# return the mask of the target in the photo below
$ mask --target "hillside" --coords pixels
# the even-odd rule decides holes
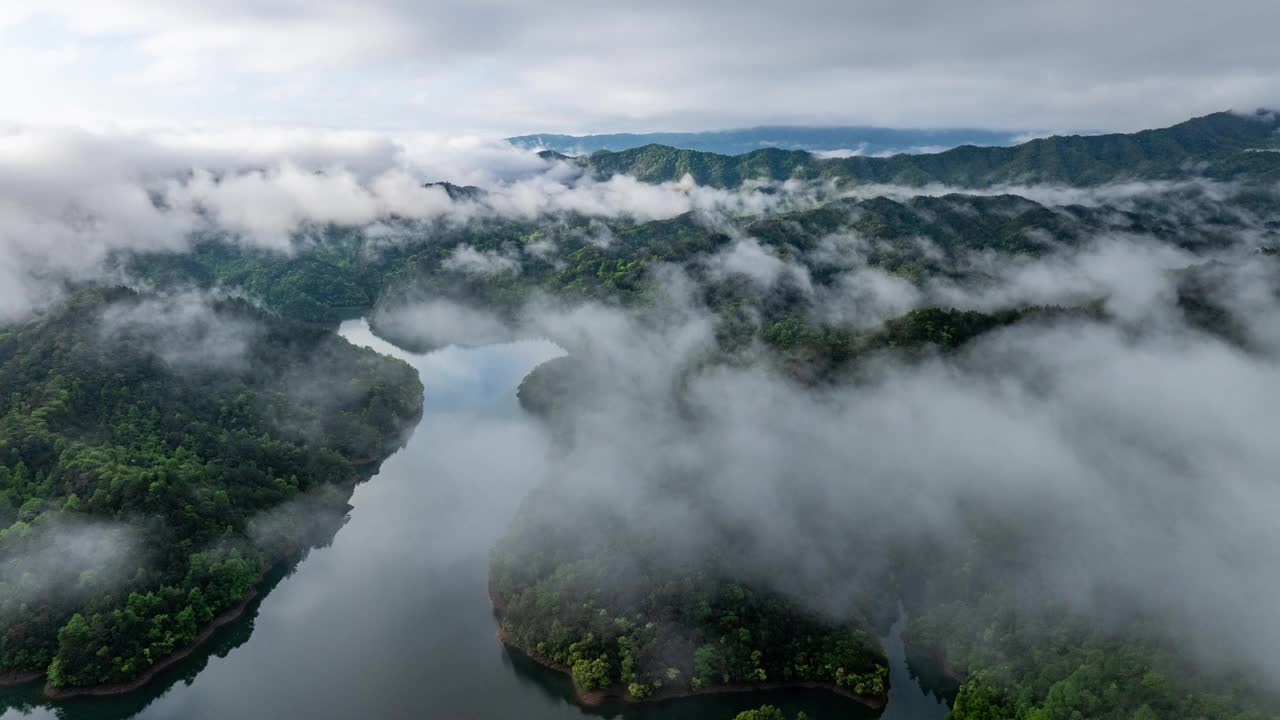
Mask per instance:
[[[765,149],[734,156],[649,145],[619,152],[597,152],[579,161],[599,176],[628,173],[648,182],[676,181],[688,173],[698,184],[734,188],[751,179],[785,180],[793,177],[902,185],[919,187],[933,183],[961,187],[982,188],[1005,184],[1054,184],[1089,186],[1131,179],[1171,179],[1199,174],[1224,179],[1270,176],[1280,165],[1280,156],[1253,151],[1280,147],[1276,132],[1280,122],[1274,114],[1261,111],[1254,116],[1223,112],[1201,117],[1167,128],[1124,134],[1057,136],[1033,140],[1011,147],[965,146],[934,154],[819,159],[807,152]]]
[[[57,691],[130,682],[200,638],[202,628],[249,596],[269,567],[333,536],[362,465],[377,462],[400,445],[403,434],[421,412],[422,386],[410,366],[353,346],[323,330],[273,318],[240,301],[223,301],[190,316],[180,300],[141,296],[125,289],[85,290],[40,319],[0,334],[0,393],[7,401],[0,419],[0,581],[0,673],[45,675]]]

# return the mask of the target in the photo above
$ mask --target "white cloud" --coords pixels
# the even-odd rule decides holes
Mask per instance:
[[[823,607],[838,608],[848,592],[883,597],[882,563],[889,545],[934,540],[942,550],[964,548],[986,527],[1010,534],[1024,563],[1000,571],[997,582],[1028,602],[1024,609],[1054,607],[1088,612],[1092,628],[1128,627],[1135,614],[1155,619],[1185,659],[1246,668],[1265,684],[1280,681],[1277,634],[1268,606],[1255,602],[1280,590],[1274,513],[1280,494],[1271,479],[1280,453],[1268,435],[1279,420],[1272,398],[1280,388],[1280,368],[1274,356],[1245,353],[1174,322],[1135,330],[1082,321],[1035,324],[991,334],[954,356],[886,366],[855,386],[801,387],[760,366],[708,368],[698,360],[713,342],[711,323],[694,308],[640,319],[600,308],[534,312],[528,332],[552,337],[580,360],[569,408],[573,438],[551,468],[553,500],[543,504],[547,522],[589,533],[580,518],[612,517],[684,560],[708,550],[744,574]],[[1247,317],[1275,315],[1276,296],[1249,293],[1249,302],[1230,306]],[[1161,275],[1160,258],[1139,247],[1126,256],[1155,262],[1148,275]],[[1161,295],[1151,300],[1171,316],[1173,297]],[[735,540],[730,549],[713,536],[726,527]]]
[[[866,143],[856,148],[847,148],[831,150],[811,151],[811,154],[820,159],[839,159],[862,156],[866,154]]]
[[[784,275],[795,274],[803,278],[803,286],[808,286],[807,271],[801,266],[790,263],[783,259],[771,248],[765,248],[755,238],[742,238],[725,250],[708,259],[708,265],[716,276],[743,275],[765,288],[771,287]]]
[[[576,0],[552,5],[504,0],[479,5],[450,0],[426,5],[399,0],[289,3],[116,0],[49,0],[38,5],[8,5],[0,17],[0,76],[9,91],[5,113],[10,120],[142,124],[271,124],[502,132],[694,129],[787,122],[945,126],[1127,128],[1165,124],[1227,107],[1250,108],[1280,99],[1276,50],[1266,29],[1280,21],[1280,9],[1265,0],[1232,0],[1214,23],[1204,23],[1190,1],[1111,3],[1093,0],[1067,5],[990,0],[963,13],[937,0],[894,4],[811,0],[784,8],[772,3],[683,3],[665,0],[627,9]],[[704,38],[726,32],[736,41],[707,45]]]
[[[449,257],[442,263],[443,269],[456,271],[471,275],[484,276],[491,276],[503,274],[516,274],[520,273],[521,265],[517,259],[494,252],[479,251],[467,244],[463,244],[454,248]]]
[[[381,332],[392,336],[408,340],[422,348],[437,348],[452,345],[470,346],[510,341],[514,332],[490,312],[441,299],[431,299],[401,304],[392,309],[379,308],[374,319]],[[371,343],[382,342],[371,336],[365,340]],[[382,353],[394,349],[376,346]]]

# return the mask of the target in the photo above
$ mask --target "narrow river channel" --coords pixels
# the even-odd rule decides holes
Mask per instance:
[[[289,571],[277,573],[245,616],[220,630],[210,643],[143,689],[127,696],[50,702],[40,696],[38,686],[0,689],[0,720],[22,717],[107,720],[130,718],[200,720],[403,718],[555,720],[588,716],[667,720],[730,720],[739,710],[771,703],[818,720],[878,717],[858,704],[820,691],[773,692],[695,698],[662,705],[580,708],[573,704],[567,679],[508,652],[499,644],[487,597],[487,555],[529,490],[539,481],[549,443],[541,428],[521,414],[513,391],[530,368],[562,352],[548,341],[525,341],[467,349],[452,347],[421,355],[408,354],[374,337],[363,320],[344,323],[339,332],[351,341],[404,359],[418,368],[427,391],[424,418],[406,447],[387,460],[375,477],[355,489],[350,519],[329,546],[315,549]],[[908,675],[898,624],[887,639],[894,688],[883,720],[942,720],[947,708]]]

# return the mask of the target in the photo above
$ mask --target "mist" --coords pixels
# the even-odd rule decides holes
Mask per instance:
[[[27,603],[35,604],[52,596],[63,602],[71,602],[120,587],[148,569],[148,558],[136,528],[127,523],[85,518],[69,512],[47,513],[32,523],[28,512],[20,514],[19,520],[0,532],[0,547],[4,552],[4,561],[0,566],[0,583],[3,587],[5,601],[0,607],[0,618],[8,624],[28,613]]]
[[[369,236],[369,252],[433,240],[443,226],[457,228],[488,220],[543,221],[562,216],[640,223],[693,213],[700,224],[736,235],[744,220],[809,209],[834,200],[909,199],[966,194],[984,196],[1017,195],[1062,213],[1072,207],[1111,212],[1118,230],[1125,230],[1125,212],[1156,213],[1167,227],[1194,227],[1210,232],[1227,220],[1240,240],[1260,246],[1273,241],[1276,233],[1242,203],[1232,202],[1243,189],[1216,181],[1129,182],[1090,188],[1071,188],[1048,185],[1004,186],[979,190],[934,185],[914,188],[874,184],[834,185],[825,181],[750,181],[732,190],[700,186],[689,177],[651,185],[622,174],[598,179],[574,164],[545,159],[501,141],[481,138],[345,131],[269,130],[251,134],[232,132],[157,132],[141,134],[14,128],[0,133],[0,320],[15,321],[59,299],[67,283],[102,282],[120,257],[135,254],[182,254],[211,237],[256,252],[289,256],[308,249],[315,230],[332,226],[358,229]],[[454,260],[460,269],[482,269],[475,256],[463,254]],[[471,189],[457,195],[436,182],[445,180]],[[591,240],[606,246],[611,237],[607,224]],[[548,253],[545,240],[523,249],[530,254]]]
[[[714,318],[678,289],[643,319],[607,307],[527,307],[519,335],[555,338],[580,364],[568,420],[570,436],[549,459],[531,455],[524,462],[546,473],[553,501],[538,503],[539,522],[590,537],[601,525],[657,543],[660,556],[712,563],[837,617],[860,599],[894,592],[887,579],[895,550],[938,546],[960,561],[965,547],[998,526],[1018,559],[996,581],[1021,598],[1027,617],[1061,609],[1118,633],[1134,621],[1157,619],[1165,639],[1210,671],[1249,670],[1265,687],[1280,687],[1279,630],[1264,599],[1280,591],[1280,534],[1273,521],[1280,495],[1272,482],[1280,455],[1270,437],[1280,418],[1272,400],[1280,390],[1280,366],[1273,352],[1250,351],[1185,323],[1177,307],[1170,271],[1196,259],[1113,237],[1059,262],[1064,275],[1079,274],[1080,297],[1105,297],[1108,321],[1073,318],[1028,322],[982,337],[954,356],[929,356],[905,364],[890,354],[867,361],[870,370],[857,385],[816,389],[792,381],[765,362],[728,366],[704,363],[714,341]],[[1276,348],[1277,294],[1269,258],[1220,267],[1214,290],[1264,348]],[[1039,296],[1016,295],[1035,282],[1015,272],[1008,287],[989,292],[988,302],[1064,299],[1059,287],[1042,288]],[[898,302],[871,282],[859,287],[879,308]],[[736,546],[726,561],[722,539],[731,531]]]
[[[186,253],[200,240],[216,237],[252,250],[291,256],[306,245],[307,229],[329,225],[374,229],[389,219],[418,224],[407,239],[431,239],[433,221],[457,226],[492,218],[526,220],[565,214],[604,219],[626,218],[641,222],[698,212],[713,216],[759,215],[774,210],[811,206],[829,189],[786,183],[750,183],[737,191],[698,186],[690,178],[653,185],[621,174],[598,180],[563,162],[550,161],[499,140],[333,131],[269,131],[251,136],[234,133],[117,134],[18,128],[0,134],[0,297],[0,319],[13,321],[58,299],[66,282],[102,281],[107,261],[123,253]],[[473,185],[478,191],[455,198],[436,181]],[[382,244],[396,243],[396,232],[380,235]]]
[[[304,250],[307,229],[327,225],[363,229],[372,252],[436,240],[435,223],[460,227],[495,219],[544,220],[550,232],[533,242],[483,249],[463,239],[443,253],[439,268],[474,281],[520,277],[529,259],[557,263],[562,216],[588,218],[589,245],[609,248],[615,226],[683,216],[729,240],[683,267],[656,263],[648,272],[655,291],[641,307],[559,302],[537,293],[515,310],[496,312],[475,298],[416,295],[372,315],[379,330],[449,360],[464,347],[535,340],[528,359],[552,356],[547,340],[570,354],[579,368],[566,414],[552,432],[532,418],[474,411],[433,418],[419,430],[446,438],[433,444],[437,466],[482,478],[491,465],[502,469],[491,495],[535,493],[531,519],[588,538],[605,528],[643,539],[673,563],[699,563],[775,590],[834,620],[900,591],[901,557],[940,547],[939,562],[962,563],[967,550],[994,533],[1008,539],[1009,554],[993,582],[1017,597],[1025,617],[1061,610],[1117,633],[1136,621],[1155,621],[1168,642],[1209,672],[1247,670],[1268,689],[1280,689],[1280,630],[1263,599],[1280,592],[1280,491],[1272,482],[1280,455],[1270,435],[1280,422],[1280,303],[1274,257],[1256,252],[1275,237],[1264,219],[1231,204],[1241,188],[1219,183],[1134,183],[1086,189],[1009,186],[971,194],[1018,194],[1056,214],[1091,207],[1106,217],[1086,238],[1036,237],[1037,252],[954,249],[926,236],[891,240],[947,272],[915,277],[874,266],[872,256],[891,243],[846,225],[804,244],[778,243],[752,233],[752,221],[833,201],[954,196],[958,189],[759,182],[726,191],[681,181],[649,185],[629,177],[591,178],[569,165],[482,143],[448,147],[318,135],[259,148],[234,162],[217,147],[81,136],[107,159],[73,183],[80,150],[9,137],[11,157],[29,158],[11,177],[0,171],[1,318],[20,319],[56,300],[65,282],[118,279],[108,261],[122,253],[185,253],[210,233],[249,250],[287,256]],[[1098,307],[1100,317],[1070,315],[1029,320],[982,336],[953,354],[884,352],[861,360],[852,382],[814,387],[791,378],[758,343],[729,363],[717,360],[719,316],[705,304],[703,283],[744,286],[745,312],[783,292],[802,299],[807,320],[861,334],[919,307],[950,307],[990,312],[1035,306]],[[112,308],[99,319],[101,342],[137,345],[177,371],[253,372],[251,347],[263,329],[215,311],[227,288],[165,294]],[[306,407],[305,416],[278,419],[294,434],[321,433],[328,410],[368,388],[334,386],[322,355],[298,360],[275,389]],[[318,518],[342,517],[346,498],[319,493],[261,515],[250,522],[251,541],[272,555],[285,554]],[[73,570],[48,576],[69,584],[90,568],[126,564],[137,550],[107,529],[65,534]],[[487,548],[521,502],[504,496],[497,516],[469,525],[491,505],[469,496],[449,526],[459,547]],[[1191,322],[1178,301],[1189,278],[1241,331],[1233,336]],[[1232,240],[1206,251],[1197,240],[1131,231],[1126,213],[1155,206],[1162,221],[1188,228],[1187,237],[1225,232]],[[449,407],[451,386],[476,381],[468,367],[437,368],[427,398]],[[456,196],[430,180],[473,181],[477,191]],[[20,556],[14,567],[41,567],[50,558]],[[107,556],[76,554],[90,545]]]
[[[248,319],[218,312],[216,305],[228,299],[226,294],[180,291],[110,304],[103,310],[96,326],[100,341],[110,352],[121,353],[136,349],[153,354],[169,366],[179,370],[214,370],[243,373],[250,371],[250,344],[264,335],[264,329]]]

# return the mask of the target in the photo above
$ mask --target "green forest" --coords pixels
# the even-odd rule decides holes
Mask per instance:
[[[0,335],[0,518],[0,667],[8,673],[45,673],[53,689],[125,683],[194,641],[203,626],[247,597],[269,567],[332,535],[340,523],[352,485],[374,463],[395,449],[421,410],[422,386],[411,367],[344,342],[325,329],[272,318],[242,301],[225,301],[210,311],[209,324],[231,323],[247,332],[244,357],[233,363],[191,366],[166,360],[158,343],[173,341],[128,324],[106,334],[105,317],[145,301],[138,293],[121,288],[82,291],[42,317]],[[254,521],[275,510],[269,533],[256,531]]]
[[[500,617],[505,640],[540,661],[568,670],[580,691],[606,690],[637,700],[733,686],[819,685],[834,688],[878,706],[884,703],[888,677],[887,661],[869,624],[860,619],[838,624],[798,607],[786,597],[734,580],[730,569],[678,563],[680,548],[667,546],[660,537],[629,534],[618,519],[599,518],[585,527],[565,528],[540,521],[539,502],[560,503],[553,493],[534,494],[511,532],[493,552],[490,592]]]
[[[1122,630],[1061,606],[1040,608],[1029,621],[1017,591],[1002,580],[1009,569],[1035,562],[1019,553],[1019,537],[994,531],[1010,524],[975,508],[972,526],[993,528],[959,547],[926,542],[885,547],[859,545],[857,528],[849,528],[849,544],[857,549],[845,573],[859,577],[865,593],[847,615],[860,621],[844,628],[825,619],[797,617],[795,603],[778,604],[748,581],[731,579],[733,535],[723,537],[724,575],[703,565],[695,570],[670,563],[680,552],[656,536],[628,536],[622,519],[601,518],[569,537],[557,531],[566,508],[575,503],[551,485],[527,502],[525,512],[493,555],[492,588],[504,632],[517,647],[571,672],[580,689],[625,685],[635,700],[675,681],[697,689],[708,683],[763,684],[780,677],[787,682],[812,683],[872,696],[888,688],[878,637],[887,627],[886,601],[900,597],[907,611],[910,654],[939,662],[950,681],[961,682],[950,720],[1025,720],[1193,718],[1208,720],[1261,720],[1274,717],[1278,700],[1238,673],[1196,671],[1154,618],[1130,618]],[[802,360],[781,364],[799,384],[826,383],[836,377],[858,379],[858,367],[867,359],[889,356],[897,367],[958,351],[978,336],[1014,325],[1072,320],[1106,321],[1099,308],[1033,308],[993,315],[933,308],[912,311],[872,332],[810,341]],[[521,385],[518,397],[527,411],[552,423],[567,423],[577,403],[591,402],[589,355],[554,359],[536,368]],[[858,555],[892,558],[880,572],[859,575]],[[641,633],[648,660],[634,660],[638,628],[653,635]],[[707,677],[711,659],[730,670]],[[759,669],[741,658],[769,658]],[[764,708],[745,717],[776,717]],[[769,626],[805,630],[772,634]],[[654,642],[667,653],[655,658]],[[795,347],[778,347],[784,356]],[[817,361],[825,372],[812,372]]]
[[[978,188],[1017,183],[1054,183],[1084,187],[1122,179],[1186,177],[1188,160],[1207,162],[1203,175],[1220,179],[1280,177],[1280,158],[1253,150],[1276,147],[1274,124],[1231,113],[1215,113],[1170,127],[1124,134],[1053,136],[1010,147],[963,146],[935,154],[819,159],[807,152],[769,148],[734,156],[652,145],[617,152],[599,151],[579,160],[598,175],[627,174],[649,182],[673,181],[687,174],[702,186],[733,187],[758,178],[783,180],[795,177],[920,186],[935,183]]]
[[[740,187],[744,178],[788,179],[832,175],[834,185],[803,207],[732,219],[731,227],[703,221],[693,212],[662,220],[590,217],[572,211],[527,221],[493,214],[468,221],[388,219],[384,224],[399,241],[379,244],[375,253],[362,229],[332,225],[307,227],[294,238],[294,252],[284,254],[248,248],[217,231],[201,235],[190,253],[121,254],[112,261],[123,273],[155,285],[234,288],[285,318],[324,324],[368,314],[375,329],[404,348],[429,350],[384,321],[388,314],[422,300],[444,298],[492,311],[510,322],[532,298],[544,297],[567,303],[591,301],[635,307],[653,303],[662,269],[677,266],[697,282],[707,306],[731,320],[749,306],[761,306],[771,321],[783,321],[808,309],[793,286],[756,298],[740,278],[714,278],[706,259],[731,247],[738,233],[745,233],[780,258],[804,266],[817,288],[831,283],[843,272],[865,266],[917,285],[932,280],[985,282],[991,270],[966,261],[975,254],[992,253],[1001,263],[1047,255],[1100,236],[1144,236],[1190,251],[1210,251],[1231,245],[1254,228],[1275,226],[1280,202],[1273,190],[1280,153],[1251,151],[1274,143],[1274,124],[1222,112],[1169,128],[1125,135],[1081,136],[1036,140],[1014,147],[959,148],[934,155],[818,160],[808,153],[773,150],[733,157],[653,146],[574,159],[600,178],[626,172],[648,182],[677,181],[692,168],[734,166],[726,179],[701,171],[691,173],[701,185]],[[1173,186],[1137,198],[1075,202],[1072,195],[1059,202],[985,190],[1002,183],[1037,182],[1087,186],[1111,180],[1186,178],[1189,161],[1209,164],[1229,161],[1242,167],[1231,185],[1209,191],[1196,184]],[[510,270],[487,274],[470,273],[446,262],[462,247],[512,260]],[[913,185],[948,183],[956,190],[944,195],[884,196],[861,191],[867,182]],[[822,251],[833,236],[857,236],[867,243],[856,266]],[[833,170],[844,165],[891,168],[916,163],[938,166],[914,183],[905,169],[878,170],[870,177]],[[483,202],[484,189],[446,185],[456,202]],[[778,168],[756,167],[757,158],[788,157]],[[552,242],[553,253],[530,250]],[[689,158],[681,162],[658,160],[668,156]],[[764,187],[750,192],[777,193]]]

